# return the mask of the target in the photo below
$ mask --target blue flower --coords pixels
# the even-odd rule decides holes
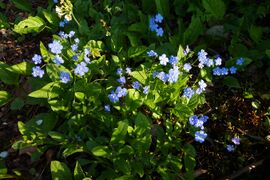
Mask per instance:
[[[232,142],[236,145],[240,145],[240,138],[238,137],[234,137],[233,139],[232,137]]]
[[[160,64],[166,66],[169,61],[169,60],[166,55],[167,54],[161,54],[163,55],[159,56]]]
[[[215,60],[215,64],[216,66],[220,66],[222,63],[222,59],[218,56]]]
[[[123,76],[121,76],[117,81],[122,85],[124,85],[126,82],[126,78]]]
[[[61,31],[58,33],[61,38],[66,39],[68,38],[68,34],[66,34],[62,31]]]
[[[162,23],[163,19],[163,17],[159,12],[155,17],[155,22],[160,23]]]
[[[122,68],[118,68],[116,74],[121,76],[123,72],[123,69]]]
[[[229,68],[230,73],[232,74],[236,74],[237,68],[233,66]]]
[[[110,105],[105,105],[104,108],[106,112],[111,112]]]
[[[58,3],[58,0],[53,0],[55,4]]]
[[[183,96],[189,99],[194,95],[194,90],[192,88],[188,87],[189,88],[185,88],[184,91]]]
[[[143,92],[144,94],[148,94],[149,92],[150,86],[149,85],[144,87],[143,88]]]
[[[136,81],[132,83],[132,87],[137,90],[140,88],[141,84],[137,81]]]
[[[126,73],[130,75],[132,71],[131,72],[131,68],[127,67],[126,69]]]
[[[160,27],[159,26],[156,30],[156,35],[160,37],[162,37],[164,32],[162,28]]]
[[[78,45],[76,44],[75,44],[71,45],[72,52],[73,51],[77,51],[78,49]]]
[[[125,88],[121,88],[123,87],[118,86],[116,90],[115,91],[115,92],[119,98],[123,97],[127,95],[127,89]]]
[[[156,78],[157,77],[159,73],[156,71],[154,71],[152,76],[154,77],[152,78]]]
[[[189,72],[192,68],[193,67],[189,64],[191,63],[185,63],[183,69],[187,72]]]
[[[72,60],[74,61],[78,60],[78,55],[76,54],[72,56]]]
[[[64,22],[66,21],[60,21],[59,23],[59,27],[64,27],[66,23]]]
[[[61,71],[60,74],[60,81],[66,84],[67,83],[70,81],[70,74],[67,72]]]
[[[117,94],[113,91],[111,91],[111,92],[108,96],[109,100],[113,103],[119,102],[119,98]]]
[[[205,92],[205,88],[207,87],[207,85],[203,80],[201,80],[198,82],[199,86],[199,87],[196,91],[197,94],[201,94],[204,90]]]
[[[34,63],[34,64],[38,65],[36,64],[41,64],[42,62],[42,56],[38,55],[39,54],[34,54],[34,57],[33,55],[32,60]]]
[[[157,55],[157,53],[153,50],[151,50],[147,52],[147,55],[150,57],[156,57]]]
[[[63,61],[65,60],[61,59],[63,58],[58,55],[57,54],[53,60],[53,62],[59,65],[65,62]]]
[[[203,68],[204,66],[204,65],[208,64],[208,60],[209,61],[207,57],[207,52],[204,52],[206,51],[202,49],[202,51],[201,49],[198,53],[199,67],[199,68]]]
[[[190,51],[189,46],[187,45],[185,50],[184,51],[184,55],[187,56]]]
[[[217,67],[213,69],[213,75],[221,76],[222,75],[228,75],[228,68],[222,67],[223,68]]]
[[[235,146],[233,145],[227,145],[226,148],[229,152],[233,152],[235,150]]]
[[[179,59],[178,58],[177,56],[170,56],[169,63],[172,65],[176,65],[177,64]]]
[[[86,63],[84,62],[82,62],[78,64],[77,65],[74,71],[75,73],[76,74],[82,76],[90,70],[88,69],[90,68],[86,67]]]
[[[70,39],[71,38],[75,35],[75,32],[74,31],[70,31],[68,35]]]
[[[165,83],[168,79],[168,75],[164,72],[162,72],[164,71],[160,72],[157,76],[159,79]]]
[[[36,67],[33,67],[32,71],[32,75],[35,77],[37,77],[42,78],[44,74],[44,70],[43,70],[38,66],[34,66]]]
[[[194,126],[197,122],[198,120],[198,116],[194,115],[189,118],[189,123]]]
[[[198,131],[196,131],[195,134],[195,141],[202,143],[203,143],[205,139],[207,136],[207,134],[202,130]]]
[[[155,19],[153,16],[150,20],[150,25],[149,23],[150,27],[150,30],[154,32],[155,31],[157,31],[155,30],[159,27],[158,26],[155,21]]]
[[[177,82],[178,78],[180,74],[180,71],[179,71],[177,66],[173,67],[175,68],[169,70],[168,77],[168,82],[170,83]]]
[[[75,38],[74,40],[77,45],[80,41],[79,38]]]
[[[237,59],[236,64],[237,65],[243,65],[244,61],[245,60],[241,57],[242,58]]]
[[[53,42],[48,45],[50,49],[51,52],[55,54],[60,54],[63,48],[63,47],[60,42],[61,41],[54,40]]]

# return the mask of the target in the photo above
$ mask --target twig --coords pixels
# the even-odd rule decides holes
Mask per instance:
[[[222,180],[231,180],[235,179],[243,174],[247,172],[251,172],[251,170],[256,168],[258,166],[263,164],[264,160],[265,159],[258,161],[255,163],[253,163],[247,166],[242,169],[241,169],[235,173],[227,177],[219,179]]]

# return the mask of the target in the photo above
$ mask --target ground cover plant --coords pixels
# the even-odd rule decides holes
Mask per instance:
[[[6,9],[10,5],[26,13],[27,17],[8,20],[7,15],[1,13],[1,28],[8,30],[20,43],[32,38],[48,37],[37,42],[26,61],[13,63],[1,61],[0,68],[1,92],[0,90],[1,104],[11,114],[17,111],[16,122],[21,136],[10,142],[4,141],[1,145],[0,178],[29,179],[38,178],[61,179],[188,179],[200,178],[204,179],[225,177],[264,178],[268,176],[266,169],[269,164],[269,41],[269,28],[266,20],[270,4],[265,1],[258,3],[254,2],[213,0],[193,1],[144,0],[139,2],[129,1],[115,1],[61,0],[49,1],[35,9],[29,1],[14,1],[0,4],[2,9]],[[16,151],[21,163],[27,163],[27,169],[13,167]],[[246,173],[253,162],[259,172],[252,175]],[[3,119],[13,117],[6,113]],[[249,3],[255,4],[251,9]]]

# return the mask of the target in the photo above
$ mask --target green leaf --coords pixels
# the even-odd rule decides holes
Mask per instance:
[[[14,27],[13,31],[22,35],[22,34],[35,33],[41,32],[45,27],[45,22],[39,17],[37,16],[33,17],[31,16],[26,19],[20,22],[16,25]]]
[[[59,81],[60,79],[60,72],[67,72],[71,75],[70,76],[72,80],[72,75],[69,71],[69,70],[64,67],[65,66],[54,64],[47,64],[46,67],[46,71],[49,77],[52,81]]]
[[[63,142],[67,140],[67,137],[64,135],[58,132],[54,131],[49,131],[48,134],[51,138],[59,142]]]
[[[184,56],[185,58],[184,50],[182,46],[180,44],[178,49],[177,56],[180,61]]]
[[[44,9],[42,9],[42,13],[46,19],[49,23],[55,26],[58,26],[59,22],[59,19],[57,13]]]
[[[203,1],[203,6],[206,10],[209,13],[213,16],[217,18],[221,18],[223,17],[225,13],[226,7],[223,1],[221,0],[203,0],[202,3]]]
[[[0,61],[0,80],[6,84],[10,85],[14,85],[18,84],[19,79],[19,75],[15,73],[13,73],[9,70],[7,69],[11,67],[6,64]]]
[[[11,97],[11,95],[6,91],[0,91],[0,106],[1,106],[7,103],[7,101],[8,103]]]
[[[10,108],[12,110],[20,110],[24,105],[24,100],[21,99],[21,98],[17,98],[11,103]]]
[[[262,27],[257,26],[253,25],[252,25],[249,30],[249,34],[253,41],[257,43],[259,43],[262,37],[263,31]]]
[[[81,180],[85,178],[86,177],[82,168],[79,162],[77,160],[76,165],[74,171],[74,179],[77,180]]]
[[[127,121],[119,121],[118,123],[118,127],[115,129],[114,129],[111,139],[111,144],[115,144],[117,143],[124,144],[125,142],[125,137],[127,132],[128,126],[128,125]]]
[[[56,114],[54,113],[40,113],[35,116],[30,120],[26,123],[26,126],[30,128],[34,127],[38,127],[41,131],[47,134],[50,131],[54,128],[57,122],[58,118]],[[42,120],[40,125],[39,123],[37,122],[41,120]]]
[[[50,59],[49,56],[49,52],[48,51],[42,42],[40,42],[40,51],[43,58],[44,62],[47,62],[48,63]]]
[[[83,146],[76,146],[72,144],[70,145],[63,151],[63,155],[65,158],[75,153],[79,152],[83,152]]]
[[[168,19],[169,15],[169,10],[170,12],[169,5],[170,5],[169,0],[155,0],[155,2],[157,9],[158,12],[165,17],[167,17]]]
[[[50,83],[49,83],[44,86],[40,89],[33,92],[28,95],[28,96],[36,98],[42,98],[51,99],[56,97],[60,95],[61,93],[62,95],[62,91],[61,87],[60,82],[52,82]]]
[[[241,88],[241,87],[238,80],[234,77],[232,76],[228,76],[223,80],[223,84],[231,88]]]
[[[7,68],[9,71],[15,73],[25,75],[30,75],[32,71],[33,65],[34,64],[26,62],[22,62],[17,64],[16,64]]]
[[[69,169],[66,164],[58,161],[52,161],[51,164],[50,168],[51,168],[52,179],[55,180],[72,180],[72,175]]]
[[[203,26],[199,17],[193,15],[192,18],[190,25],[188,27],[184,33],[184,44],[191,44],[195,41],[196,41],[200,34],[201,35],[203,32]]]
[[[145,51],[146,53],[147,47],[143,46],[138,46],[140,47],[130,47],[128,50],[128,56],[129,58],[133,58],[138,56],[144,53]]]
[[[145,71],[144,66],[142,66],[142,70],[134,71],[131,72],[131,76],[136,79],[142,84],[145,85],[146,84],[147,76]]]
[[[13,2],[15,6],[16,7],[21,10],[29,12],[32,12],[32,6],[30,2],[26,0],[12,0],[12,4]]]
[[[97,146],[95,147],[90,151],[94,154],[92,155],[104,157],[109,155],[109,148],[106,146]]]
[[[194,169],[196,165],[196,161],[195,159],[196,155],[196,151],[194,147],[190,144],[186,144],[184,147],[183,152],[184,150],[184,163],[186,172],[193,172]]]

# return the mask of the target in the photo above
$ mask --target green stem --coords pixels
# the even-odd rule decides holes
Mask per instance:
[[[74,14],[72,12],[72,16],[77,24],[79,25],[77,26],[81,26]]]

